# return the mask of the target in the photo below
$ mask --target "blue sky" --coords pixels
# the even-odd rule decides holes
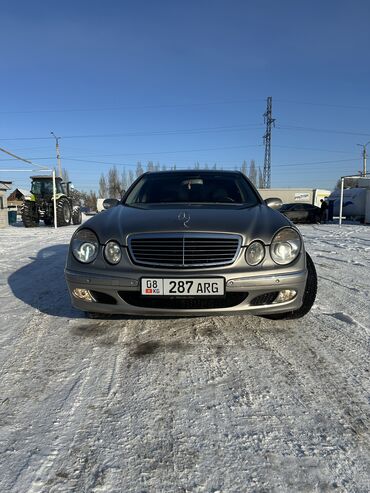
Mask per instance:
[[[267,96],[273,96],[273,113],[277,123],[272,138],[272,186],[333,188],[339,176],[358,172],[361,168],[361,149],[356,144],[370,141],[370,3],[366,0],[332,0],[303,2],[286,0],[272,1],[227,0],[57,1],[3,1],[1,5],[0,32],[1,60],[0,95],[0,146],[43,165],[55,165],[55,141],[50,136],[51,130],[61,137],[62,161],[76,187],[85,190],[97,188],[99,176],[115,163],[123,170],[135,169],[138,159],[144,164],[149,160],[170,166],[191,167],[196,161],[231,169],[253,159],[263,168],[264,149],[262,144],[263,118]],[[28,188],[29,174],[0,171],[0,178],[13,180],[15,186]],[[0,157],[0,168],[25,168],[21,164],[9,161],[3,153]]]

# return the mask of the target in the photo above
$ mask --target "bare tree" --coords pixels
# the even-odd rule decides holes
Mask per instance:
[[[121,196],[128,188],[128,182],[127,178],[126,171],[124,168],[121,174]]]
[[[247,175],[247,162],[244,160],[241,166],[241,171],[246,177]]]
[[[144,170],[140,161],[137,162],[136,172],[136,176],[137,178],[143,174],[144,172]]]
[[[99,180],[99,197],[102,198],[107,198],[108,196],[108,188],[107,186],[106,179],[103,173],[102,173]]]
[[[362,177],[360,175],[359,178],[353,177],[349,177],[344,179],[344,188],[357,188],[358,186],[358,179]],[[342,188],[341,187],[341,179],[339,179],[336,184],[335,188],[338,189]]]
[[[95,191],[90,190],[90,192],[88,193],[84,193],[83,198],[85,207],[90,208],[88,209],[97,211],[97,196],[95,192]]]
[[[121,183],[116,166],[114,166],[109,169],[108,174],[108,192],[110,198],[115,198],[120,199],[121,197]]]
[[[69,176],[68,170],[65,168],[63,168],[62,171],[62,178],[65,183],[69,182],[70,181]]]
[[[254,185],[256,185],[257,177],[257,172],[255,162],[256,161],[252,160],[251,161],[250,165],[249,178]]]
[[[258,188],[263,188],[264,184],[263,180],[263,176],[260,166],[258,169]]]

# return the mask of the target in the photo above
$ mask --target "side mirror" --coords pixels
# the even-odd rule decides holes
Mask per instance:
[[[265,199],[265,204],[269,207],[273,209],[279,209],[283,204],[282,200],[279,198],[275,197],[272,197]]]
[[[119,205],[120,201],[117,199],[112,198],[108,198],[103,201],[103,208],[106,209],[106,210],[116,206]]]

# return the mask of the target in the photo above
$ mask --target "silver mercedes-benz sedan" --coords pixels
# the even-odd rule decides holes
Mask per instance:
[[[121,314],[147,316],[187,316],[250,313],[271,318],[296,318],[304,316],[310,309],[316,297],[317,279],[314,263],[305,251],[302,238],[297,228],[274,208],[282,205],[279,199],[263,200],[249,180],[241,172],[188,170],[145,173],[134,182],[121,200],[107,199],[104,204],[107,210],[91,218],[78,228],[72,237],[65,270],[65,274],[73,306],[88,313],[92,317],[101,314]]]

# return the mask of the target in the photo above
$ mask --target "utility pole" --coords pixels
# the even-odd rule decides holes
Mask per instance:
[[[362,147],[363,149],[362,155],[363,159],[363,165],[362,176],[366,177],[367,173],[367,146],[370,142],[370,141],[365,144],[357,144],[357,145]]]
[[[271,132],[272,126],[275,126],[275,120],[272,116],[272,97],[267,97],[267,108],[264,114],[264,122],[266,125],[266,131],[263,137],[265,148],[264,166],[263,173],[263,188],[271,188]]]
[[[62,174],[61,161],[60,154],[59,141],[60,137],[58,137],[53,133],[55,132],[51,132],[51,135],[53,135],[56,141],[56,151],[58,170],[58,174],[62,179]]]

